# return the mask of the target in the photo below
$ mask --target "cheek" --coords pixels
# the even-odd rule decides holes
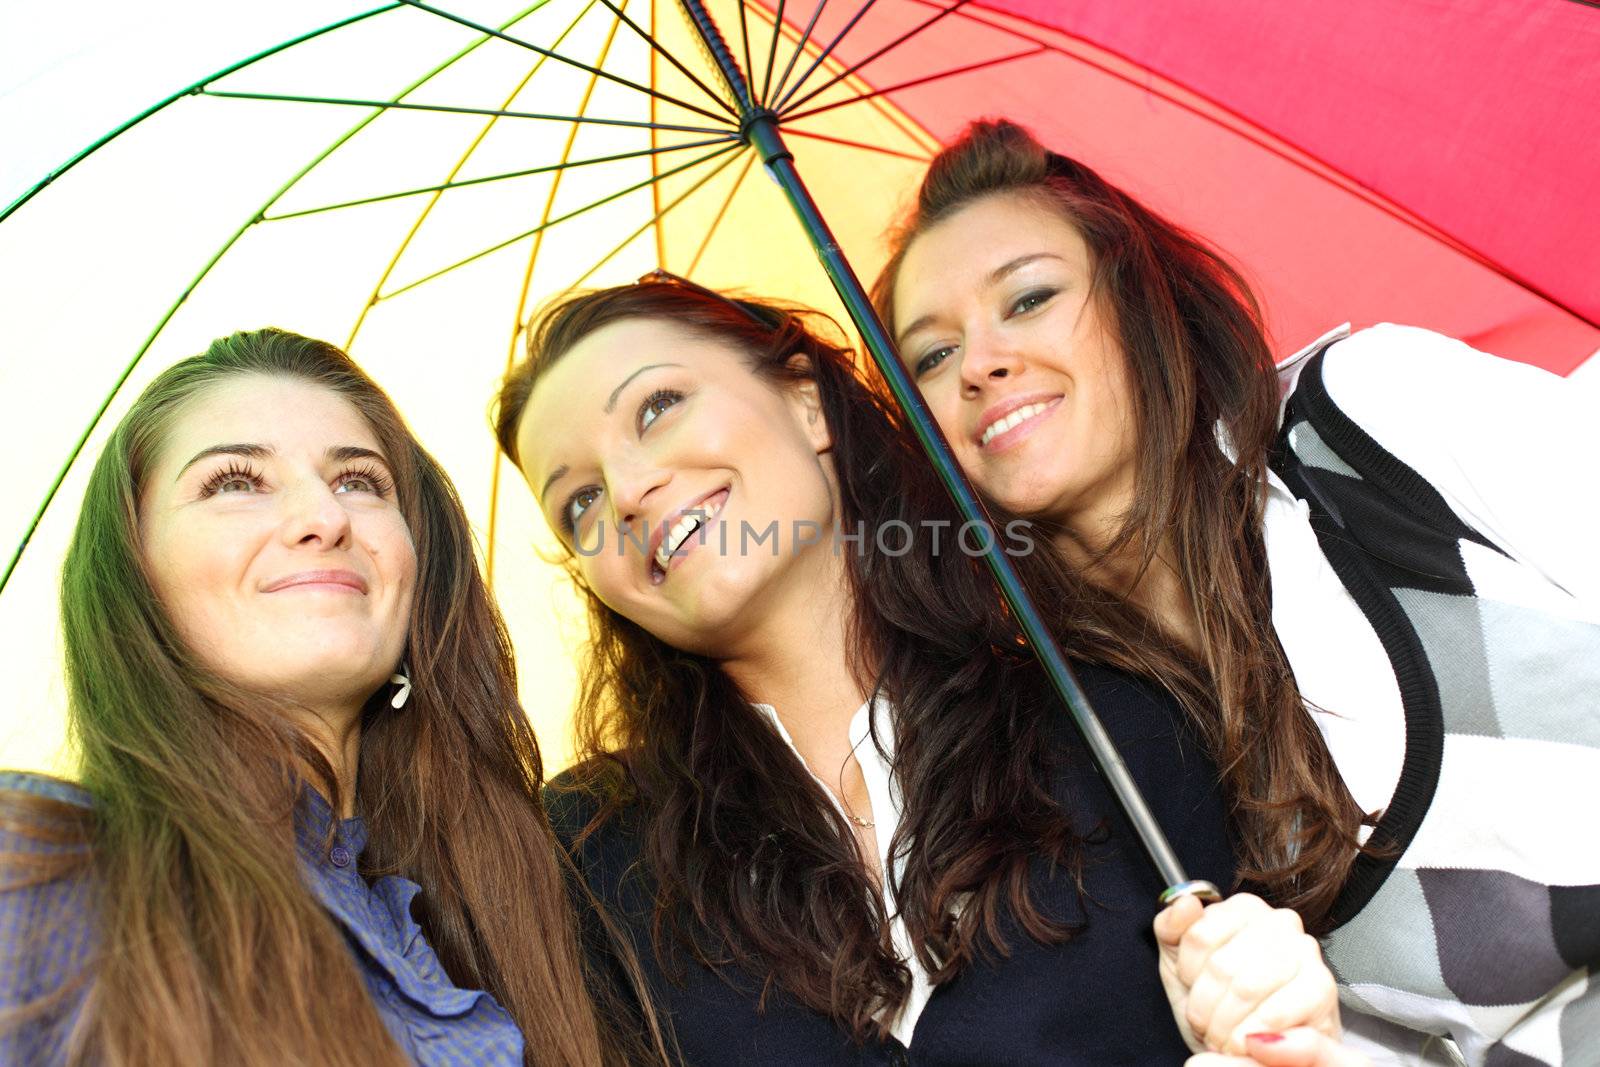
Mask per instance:
[[[158,532],[147,545],[151,580],[156,593],[176,623],[189,639],[236,629],[236,624],[218,628],[215,624],[232,616],[254,552],[255,538],[225,524],[198,522]]]

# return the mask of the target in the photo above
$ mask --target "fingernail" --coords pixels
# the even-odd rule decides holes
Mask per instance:
[[[1253,1041],[1265,1044],[1271,1044],[1283,1040],[1283,1034],[1276,1032],[1260,1032],[1247,1035],[1246,1041]]]

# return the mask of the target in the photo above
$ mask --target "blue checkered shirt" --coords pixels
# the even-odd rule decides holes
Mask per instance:
[[[420,886],[399,876],[383,876],[370,884],[358,873],[358,860],[368,836],[359,817],[336,822],[325,800],[308,789],[297,815],[296,827],[304,882],[343,931],[375,1005],[396,1043],[415,1063],[429,1067],[470,1067],[523,1064],[524,1039],[513,1021],[488,993],[458,988],[449,978],[410,912]],[[0,1015],[68,987],[92,956],[94,937],[89,887],[80,877],[0,893]],[[81,983],[46,1014],[0,1030],[0,1064],[54,1065],[66,1062],[65,1040],[83,1006],[85,990]],[[0,787],[89,805],[89,794],[66,783],[30,775],[0,772]],[[39,844],[0,826],[0,853],[38,850]]]

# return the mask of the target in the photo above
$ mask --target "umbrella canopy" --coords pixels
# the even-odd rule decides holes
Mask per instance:
[[[0,736],[0,763],[61,766],[54,582],[92,456],[133,395],[159,370],[231,330],[275,324],[341,343],[387,388],[462,488],[519,652],[525,696],[553,766],[567,760],[565,722],[582,624],[560,571],[536,561],[553,543],[514,472],[495,456],[484,412],[533,308],[566,286],[626,282],[653,268],[839,308],[788,206],[739,137],[726,95],[677,5],[660,0],[472,1],[448,5],[276,6],[252,24],[211,25],[195,7],[146,5],[115,33],[49,25],[44,5],[0,38],[39,49],[5,68],[26,73],[0,97],[0,128],[11,150],[0,198],[17,198],[0,223],[0,427],[7,459],[0,501],[0,557],[11,568],[0,596],[0,669],[14,699]],[[753,89],[778,110],[797,163],[859,274],[870,279],[884,259],[883,230],[908,200],[930,154],[973,116],[1007,113],[1230,252],[1263,291],[1274,341],[1287,352],[1339,321],[1407,320],[1567,374],[1600,348],[1600,214],[1575,207],[1593,200],[1600,129],[1600,11],[1567,0],[1406,10],[1365,0],[1329,12],[1305,3],[1064,4],[901,0],[738,4],[709,3]],[[153,85],[148,62],[127,63],[128,41],[171,64],[169,84]],[[85,125],[109,115],[118,120],[149,113],[104,141]]]

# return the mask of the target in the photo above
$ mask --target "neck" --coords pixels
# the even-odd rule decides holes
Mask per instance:
[[[1080,571],[1088,581],[1128,602],[1157,624],[1163,632],[1193,653],[1199,653],[1200,639],[1195,607],[1183,580],[1172,538],[1164,536],[1146,565],[1141,546],[1136,541],[1110,553],[1106,552],[1118,526],[1101,521],[1093,531],[1068,527],[1055,538],[1055,545],[1069,563]]]
[[[825,544],[808,559],[810,574],[796,574],[786,588],[763,597],[764,609],[760,626],[750,628],[738,651],[722,660],[723,668],[753,700],[774,706],[803,759],[825,780],[845,762],[849,754],[848,723],[865,698],[865,689],[852,668],[847,629],[853,612],[844,558]]]
[[[308,707],[295,716],[297,723],[308,735],[332,768],[339,791],[339,818],[351,818],[354,814],[356,776],[359,763],[360,725],[361,707]]]

